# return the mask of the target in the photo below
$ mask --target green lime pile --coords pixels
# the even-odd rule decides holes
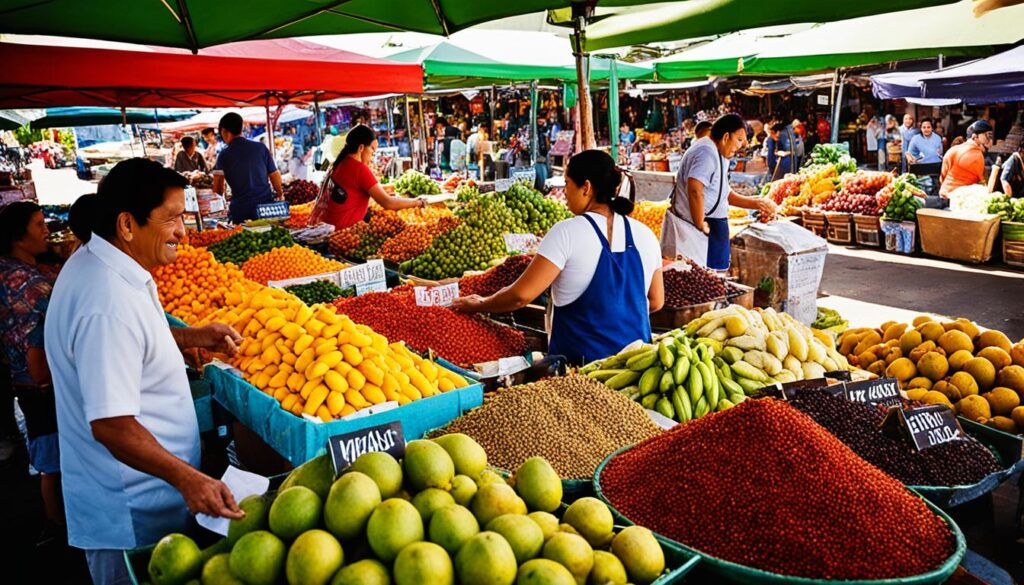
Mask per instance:
[[[893,189],[893,194],[884,208],[883,219],[898,221],[912,221],[916,219],[916,211],[923,206],[923,198],[916,195],[924,195],[914,182],[914,177],[910,175],[901,175],[895,179],[892,185]]]
[[[293,285],[285,287],[285,290],[293,294],[301,300],[307,305],[311,306],[318,303],[329,303],[341,297],[347,297],[354,296],[355,292],[352,286],[344,289],[329,281],[322,280],[304,284]]]
[[[249,259],[278,247],[291,247],[294,242],[288,230],[280,227],[273,227],[269,230],[261,232],[244,230],[215,244],[209,246],[208,250],[212,253],[217,261],[222,263],[231,262],[239,266]]]
[[[522,228],[520,233],[532,233],[542,237],[558,221],[571,218],[572,214],[565,205],[557,201],[547,198],[524,182],[515,182],[504,194],[504,203],[512,212],[518,224]]]
[[[502,234],[515,233],[522,228],[521,222],[517,221],[512,211],[505,206],[501,198],[492,196],[482,196],[469,202],[456,215],[463,221],[458,227],[444,234],[439,234],[422,254],[402,264],[402,272],[429,279],[439,279],[462,276],[466,271],[487,269],[493,261],[508,255]]]
[[[410,169],[401,175],[398,179],[394,181],[394,185],[396,194],[414,197],[425,195],[441,194],[441,190],[438,183],[425,174]]]
[[[464,183],[455,190],[456,201],[460,203],[467,203],[480,197],[481,193],[475,184]]]
[[[443,585],[577,585],[587,583],[649,584],[665,572],[665,556],[657,537],[638,525],[616,531],[609,506],[594,498],[581,498],[562,511],[562,481],[547,461],[536,456],[524,462],[509,483],[487,466],[487,453],[468,435],[452,434],[433,440],[409,441],[401,461],[381,452],[364,453],[336,480],[328,454],[294,469],[277,492],[247,497],[239,503],[246,513],[245,519],[230,522],[227,538],[203,551],[187,536],[172,533],[155,546],[147,569],[154,585],[183,585],[193,580],[208,584],[288,585],[420,584]]]

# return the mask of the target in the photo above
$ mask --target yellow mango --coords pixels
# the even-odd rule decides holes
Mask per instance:
[[[366,384],[366,378],[362,373],[355,369],[353,369],[347,374],[346,378],[349,384],[350,388],[358,391]]]
[[[312,335],[316,337],[320,337],[322,331],[325,326],[323,322],[315,318],[308,320],[304,326],[307,332]]]
[[[365,379],[376,386],[383,385],[384,377],[383,371],[371,362],[365,361],[359,365],[357,369],[364,375]]]
[[[270,347],[276,345],[277,341],[282,338],[281,334],[278,331],[273,333],[269,333],[264,336],[261,341],[261,351],[266,351]]]
[[[349,386],[346,378],[338,372],[331,370],[324,375],[324,381],[330,390],[343,393],[348,390]]]
[[[316,313],[316,319],[320,321],[326,325],[332,325],[338,322],[339,320],[338,316],[331,311],[322,306]]]
[[[358,391],[350,388],[345,394],[346,402],[352,405],[356,408],[364,408],[371,405]]]
[[[281,401],[281,407],[285,410],[290,410],[297,402],[300,397],[296,394],[290,394]]]
[[[241,333],[243,337],[252,337],[256,335],[263,327],[261,323],[256,320],[251,320],[246,326]]]
[[[304,405],[303,401],[299,400],[294,404],[290,410],[290,412],[296,416],[301,416]]]
[[[307,378],[319,378],[324,376],[330,369],[324,362],[317,361],[310,364],[306,369],[305,374]]]
[[[386,398],[381,388],[373,384],[368,383],[362,388],[360,392],[367,400],[373,404],[379,404],[385,402]]]
[[[293,392],[299,392],[305,383],[307,379],[300,373],[296,372],[291,374],[290,373],[287,383],[288,388]]]
[[[346,404],[344,393],[340,392],[330,391],[326,399],[326,403],[329,411],[333,416],[338,416]]]
[[[337,372],[343,376],[347,376],[348,372],[354,368],[351,365],[344,361],[342,361],[332,369]]]
[[[352,334],[350,343],[355,346],[359,348],[372,346],[372,339],[368,335],[358,332]]]
[[[283,402],[284,398],[291,394],[287,387],[281,387],[274,390],[273,397],[279,402]]]
[[[316,387],[310,394],[307,400],[303,410],[304,413],[312,416],[317,411],[329,394],[329,390],[325,385],[321,384]]]
[[[306,349],[311,346],[315,339],[313,336],[307,334],[303,334],[295,340],[295,343],[293,349],[294,353],[300,354]]]
[[[297,326],[302,327],[311,317],[312,319],[314,313],[312,309],[307,306],[303,304],[296,311],[293,321]]]
[[[334,418],[325,405],[321,405],[317,410],[316,415],[319,418],[324,422],[333,422]]]
[[[253,381],[253,385],[260,389],[266,388],[271,377],[265,372],[260,372],[255,375]]]
[[[293,368],[297,361],[297,357],[294,353],[282,351],[281,360],[282,364],[286,364]]]
[[[397,401],[400,405],[405,405],[410,403],[413,401],[409,397],[403,394],[399,394]]]
[[[438,383],[440,392],[446,392],[455,389],[455,385],[450,379],[446,378],[441,378]]]
[[[251,374],[255,374],[263,369],[265,366],[258,358],[250,362],[248,366],[245,370],[245,372]]]
[[[296,340],[304,334],[302,328],[298,325],[294,323],[286,323],[281,329],[280,331],[284,337],[290,340]]]
[[[358,366],[363,361],[363,357],[356,346],[349,344],[343,344],[340,349],[343,355],[344,361],[353,366]]]
[[[435,364],[429,361],[425,361],[420,364],[420,369],[427,381],[432,382],[436,380],[438,376],[437,368]]]
[[[266,329],[272,332],[278,331],[286,325],[287,325],[287,320],[282,316],[276,316],[270,318],[265,324]]]
[[[287,380],[289,376],[290,372],[285,370],[281,369],[269,380],[268,385],[273,388],[277,389],[284,388],[286,389]]]
[[[341,418],[348,416],[355,413],[357,409],[350,404],[346,403],[340,412],[338,416]]]
[[[303,372],[306,370],[313,361],[315,357],[315,350],[312,348],[308,348],[304,351],[303,351],[296,361],[294,365],[296,371]]]
[[[265,325],[268,320],[272,317],[268,309],[260,309],[254,313],[253,317],[261,324]]]
[[[261,345],[253,340],[247,340],[243,343],[242,354],[245,356],[250,357],[254,357],[260,355],[261,351]]]
[[[300,390],[299,393],[304,400],[306,400],[312,391],[323,382],[323,378],[311,378],[313,379],[308,379]]]
[[[268,364],[275,364],[280,362],[282,357],[280,352],[275,345],[271,345],[263,351],[260,357],[261,361]]]
[[[325,338],[323,343],[317,346],[315,350],[316,357],[320,357],[333,352],[338,351],[336,343],[334,339]],[[341,359],[339,356],[339,361]]]
[[[329,338],[334,338],[341,332],[342,328],[342,323],[337,323],[325,326],[321,333],[322,337]]]

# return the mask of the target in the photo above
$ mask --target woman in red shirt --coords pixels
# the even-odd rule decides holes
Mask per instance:
[[[346,136],[345,145],[334,164],[331,173],[331,178],[334,184],[330,192],[330,198],[326,222],[334,225],[336,229],[343,229],[364,220],[368,210],[370,197],[385,209],[396,210],[426,206],[426,201],[421,199],[409,199],[387,195],[368,166],[378,146],[378,142],[373,130],[365,125],[356,125]]]

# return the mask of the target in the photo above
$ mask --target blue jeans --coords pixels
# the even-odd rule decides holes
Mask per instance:
[[[92,549],[84,551],[89,569],[94,585],[130,585],[131,581],[129,577],[123,551],[108,549]]]

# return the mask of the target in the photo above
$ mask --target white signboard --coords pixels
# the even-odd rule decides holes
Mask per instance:
[[[457,282],[433,287],[418,286],[414,288],[416,303],[419,306],[441,306],[445,307],[450,306],[455,299],[459,297],[459,287]]]
[[[540,243],[540,238],[533,234],[525,234],[517,233],[515,234],[504,234],[503,237],[505,241],[507,251],[510,253],[527,253],[531,254],[535,253]]]

